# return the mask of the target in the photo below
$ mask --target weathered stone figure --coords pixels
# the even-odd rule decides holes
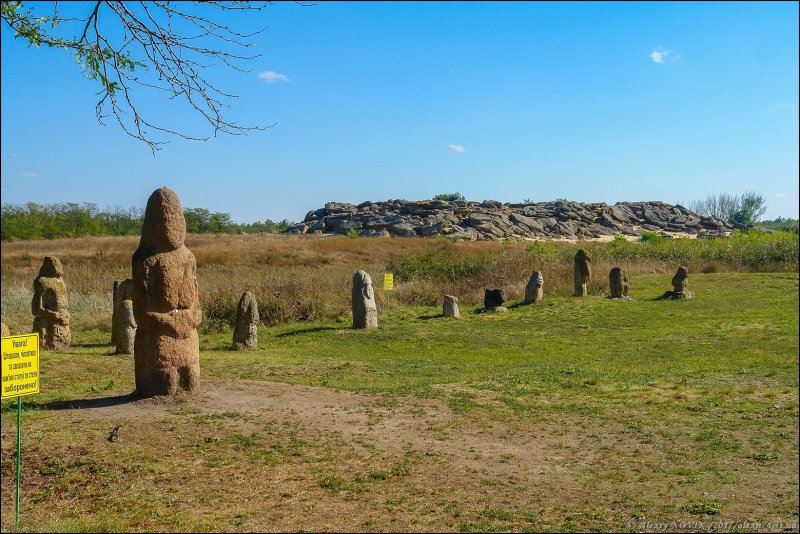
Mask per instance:
[[[191,391],[199,386],[199,340],[196,328],[202,320],[198,296],[195,256],[184,245],[186,227],[180,202],[174,191],[165,187],[155,190],[148,200],[139,247],[132,256],[133,290],[133,309],[137,326],[134,351],[136,391],[141,396],[172,395],[182,389]]]
[[[531,276],[525,290],[525,297],[524,301],[526,304],[537,303],[541,301],[543,297],[543,277],[540,271],[534,271]]]
[[[450,317],[459,318],[460,314],[458,306],[458,298],[454,296],[450,295],[445,295],[443,305],[443,317]]]
[[[591,257],[581,248],[576,254],[574,261],[574,276],[575,296],[579,296],[583,297],[587,296],[587,285],[591,278]]]
[[[353,328],[360,329],[368,329],[377,328],[378,324],[378,320],[377,309],[370,275],[363,270],[359,270],[354,276],[352,290],[352,304]]]
[[[136,330],[136,323],[133,312],[133,279],[128,278],[114,282],[114,308],[112,318],[112,338],[115,345],[117,354],[134,354],[134,345]]]
[[[661,299],[671,298],[672,299],[691,299],[694,297],[694,293],[686,289],[688,282],[688,269],[684,266],[679,266],[678,271],[672,279],[673,290],[665,292]]]
[[[500,288],[486,288],[484,298],[484,308],[493,308],[500,307],[506,300],[506,298],[504,290]]]
[[[10,336],[10,331],[8,327],[5,323],[0,323],[0,336]]]
[[[241,297],[237,307],[232,345],[235,350],[247,350],[256,348],[257,344],[257,328],[260,319],[256,299],[252,292],[247,291]]]
[[[34,281],[33,288],[34,293],[31,305],[32,313],[35,317],[33,325],[33,333],[39,333],[40,339],[40,348],[50,350],[63,350],[69,348],[71,335],[69,323],[70,317],[65,283],[63,279],[63,266],[57,257],[47,256],[44,260],[38,275]]]
[[[122,279],[113,281],[112,290],[112,318],[111,341],[111,345],[116,345],[116,327],[117,307],[119,303],[119,287],[122,282],[127,279]]]
[[[484,313],[488,312],[499,313],[506,312],[507,308],[502,305],[506,300],[506,296],[504,290],[501,288],[486,288],[484,295],[484,307],[476,309],[474,313]]]
[[[609,275],[610,295],[607,297],[611,299],[632,300],[628,296],[629,282],[625,271],[618,267],[614,267],[610,272]]]

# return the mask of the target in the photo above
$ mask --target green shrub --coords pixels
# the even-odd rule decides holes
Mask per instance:
[[[454,201],[459,200],[466,200],[464,196],[458,192],[453,193],[446,193],[435,195],[432,200]]]
[[[641,242],[659,242],[664,239],[656,232],[652,231],[643,231],[641,235]]]

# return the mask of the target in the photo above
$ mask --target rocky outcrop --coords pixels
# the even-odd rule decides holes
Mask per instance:
[[[659,232],[666,236],[675,233],[706,235],[725,235],[734,228],[733,224],[708,217],[703,217],[679,205],[672,205],[661,202],[622,202],[610,206],[604,203],[585,204],[568,201],[559,201],[528,204],[505,204],[494,201],[448,201],[434,200],[418,201],[390,200],[385,202],[364,202],[358,205],[330,202],[322,208],[309,212],[303,221],[290,227],[287,233],[292,234],[346,234],[354,232],[362,236],[376,237],[451,236],[469,240],[490,240],[502,238],[571,239],[590,239],[619,234],[638,236],[644,231]]]

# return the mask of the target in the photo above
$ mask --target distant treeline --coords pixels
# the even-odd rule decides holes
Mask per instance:
[[[779,217],[773,220],[761,221],[755,224],[756,228],[761,228],[769,230],[783,230],[798,233],[800,229],[800,221],[797,219]]]
[[[12,240],[51,239],[64,237],[137,235],[141,233],[144,211],[140,208],[125,208],[116,207],[111,210],[100,210],[94,203],[62,203],[42,205],[30,202],[23,205],[5,204],[0,208],[1,220],[1,237],[3,241]],[[281,233],[294,223],[285,219],[277,223],[268,219],[263,222],[244,224],[234,223],[229,213],[213,212],[203,208],[188,208],[184,210],[188,233]]]

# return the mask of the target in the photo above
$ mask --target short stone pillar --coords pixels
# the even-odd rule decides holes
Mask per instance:
[[[609,276],[610,294],[608,297],[609,299],[632,300],[628,295],[629,281],[624,270],[618,267],[615,267],[610,271]]]
[[[114,298],[115,306],[112,316],[112,336],[116,349],[116,354],[134,354],[134,348],[136,329],[136,322],[133,313],[133,278],[127,278],[114,282]]]
[[[445,295],[443,305],[443,317],[450,317],[459,318],[460,314],[458,304],[458,298],[454,296],[450,295]]]
[[[234,350],[250,350],[257,348],[257,330],[260,319],[256,299],[252,292],[248,291],[242,295],[238,304],[233,335],[232,346]]]
[[[133,309],[137,326],[134,353],[136,392],[139,396],[175,395],[182,390],[191,391],[198,388],[200,378],[199,337],[196,329],[202,319],[198,294],[196,260],[193,254],[185,245],[186,226],[182,207],[176,193],[169,188],[163,187],[153,192],[147,202],[139,246],[132,256],[133,294]]]
[[[370,275],[362,270],[358,270],[353,277],[352,292],[352,303],[353,329],[370,329],[377,328],[378,324],[378,318],[376,302],[374,296],[374,292]]]
[[[525,297],[524,301],[526,304],[539,303],[543,298],[543,277],[540,271],[534,271],[529,280],[525,290]]]
[[[583,297],[587,296],[587,285],[591,278],[591,257],[581,248],[576,254],[574,261],[574,285],[575,291],[573,295]]]
[[[493,308],[497,307],[502,306],[506,299],[505,293],[503,289],[499,288],[486,288],[484,298],[484,307],[489,308]]]
[[[5,323],[0,323],[0,335],[4,337],[6,336],[10,336],[10,331],[8,327]]]
[[[475,313],[498,312],[506,312],[507,308],[502,305],[506,300],[506,296],[504,290],[500,288],[486,288],[484,296],[484,307],[477,309]]]
[[[59,259],[49,255],[44,260],[39,272],[33,284],[33,296],[31,304],[32,313],[35,317],[32,331],[40,335],[40,348],[48,350],[64,350],[69,348],[71,340],[70,321],[66,287],[63,278],[63,268]]]
[[[688,269],[684,266],[679,266],[678,270],[672,280],[673,290],[665,292],[659,299],[673,299],[677,300],[682,299],[691,299],[694,297],[694,293],[686,289],[688,285]]]

